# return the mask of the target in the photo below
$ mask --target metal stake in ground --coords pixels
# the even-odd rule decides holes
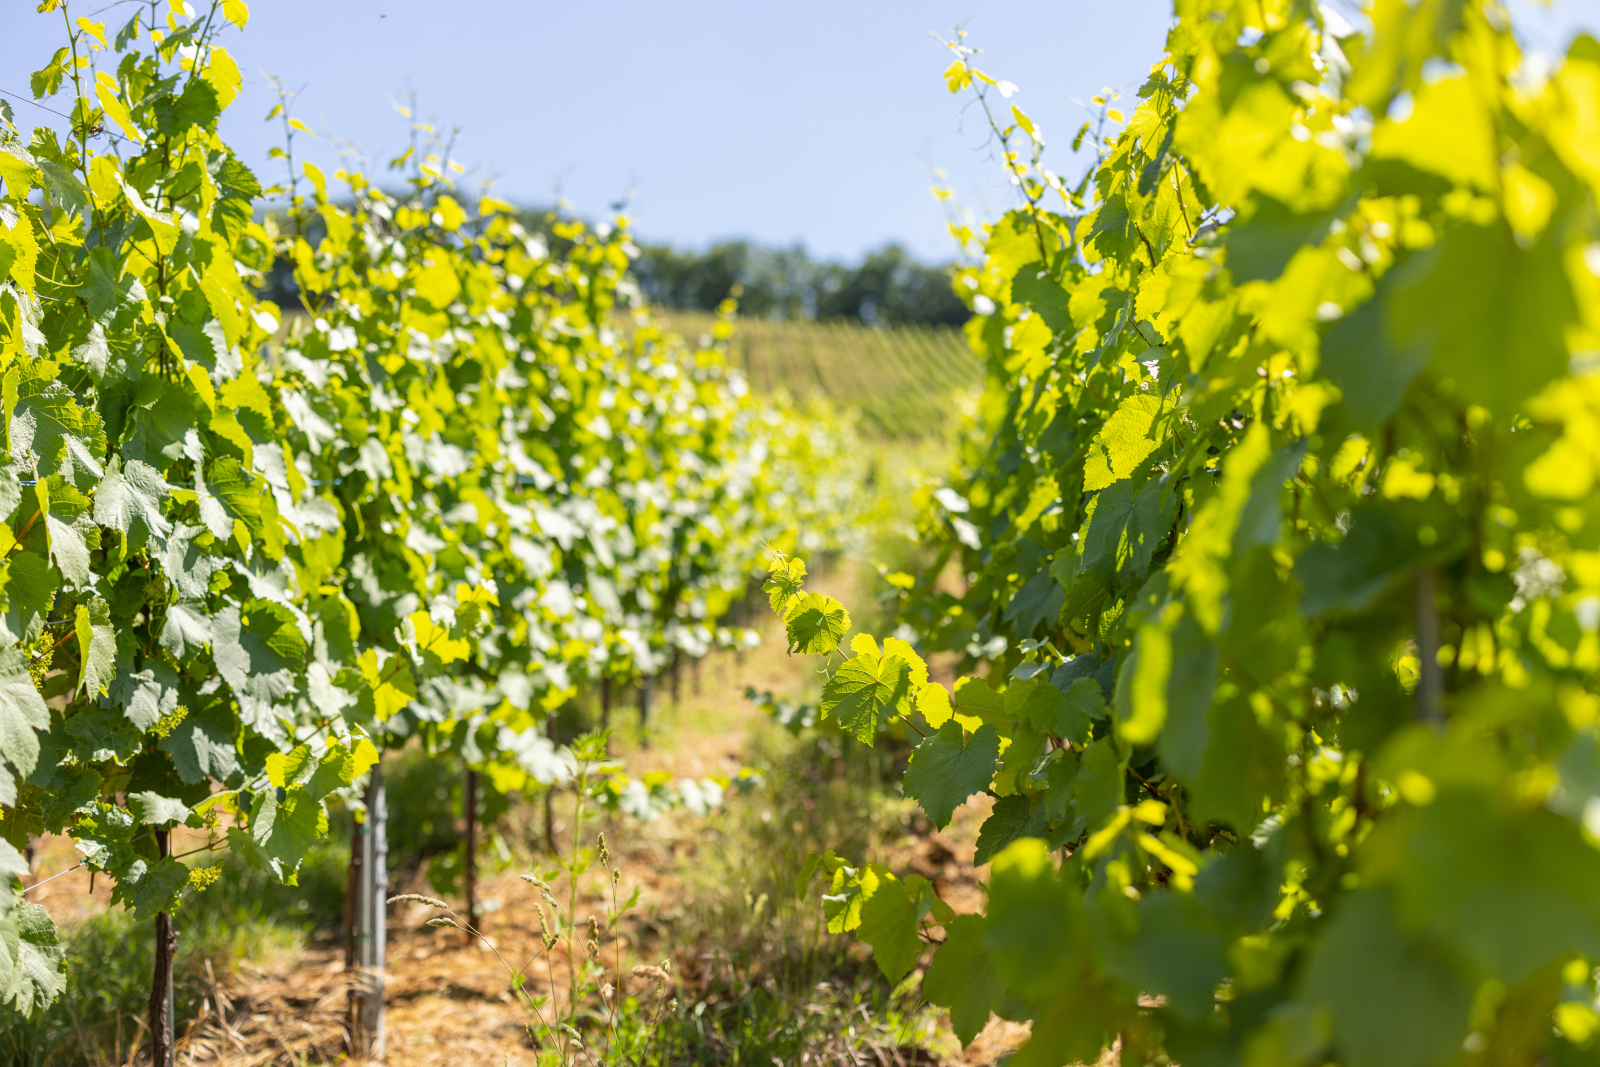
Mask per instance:
[[[359,898],[356,909],[357,930],[356,957],[358,968],[352,993],[355,1001],[353,1043],[359,1054],[375,1059],[383,1057],[385,1047],[384,1018],[384,962],[386,942],[386,901],[387,897],[386,862],[386,795],[380,766],[374,768],[365,796],[367,818],[359,827],[360,850]]]
[[[475,929],[480,929],[476,896],[476,877],[475,846],[478,800],[479,771],[469,769],[466,773],[464,786],[463,807],[466,822],[464,840],[465,853],[463,869],[466,913],[469,924]]]
[[[639,688],[639,726],[641,747],[649,747],[649,738],[648,734],[654,683],[654,675],[645,675],[640,679]]]
[[[149,1007],[150,1030],[152,1037],[152,1067],[173,1067],[174,1003],[172,966],[176,947],[176,935],[170,913],[157,913],[155,931],[155,961]],[[163,830],[155,834],[159,858],[165,859],[169,856],[170,832]]]

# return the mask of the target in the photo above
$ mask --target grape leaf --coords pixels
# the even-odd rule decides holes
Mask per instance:
[[[27,656],[22,650],[15,648],[0,649],[0,754],[23,777],[33,772],[41,747],[37,731],[47,731],[50,726],[49,712],[29,673]]]
[[[987,1025],[990,1014],[1000,1006],[1000,981],[983,942],[986,926],[983,915],[958,915],[954,921],[945,925],[945,940],[936,953],[923,978],[922,994],[929,1002],[950,1009],[951,1026],[964,1047],[970,1045],[978,1033]]]
[[[129,460],[125,465],[114,455],[95,493],[94,508],[94,521],[124,535],[129,551],[138,550],[154,539],[157,544],[162,543],[171,529],[171,523],[162,515],[162,501],[168,488],[160,473],[148,465],[137,460]]]
[[[880,970],[891,983],[898,983],[916,964],[923,946],[918,934],[921,911],[919,905],[920,889],[926,886],[925,880],[912,874],[903,883],[886,870],[878,869],[879,878],[874,892],[865,896],[861,906],[858,936],[873,947],[874,959]]]
[[[851,626],[849,614],[837,600],[823,594],[805,594],[793,603],[785,620],[790,653],[813,654],[828,654],[834,651]]]
[[[963,805],[971,796],[988,788],[999,755],[1000,737],[994,726],[984,724],[966,741],[961,725],[947,721],[937,732],[923,741],[912,754],[902,785],[905,795],[917,800],[938,828],[943,829],[949,822],[955,809]]]
[[[168,604],[159,640],[162,647],[176,658],[183,659],[204,648],[212,639],[212,620],[207,617],[201,604],[175,603]]]
[[[1157,439],[1152,432],[1163,409],[1162,399],[1146,394],[1136,394],[1123,400],[1094,437],[1085,463],[1083,489],[1087,491],[1102,489],[1120,479],[1128,477],[1156,449]]]
[[[22,901],[0,919],[0,1001],[26,1018],[49,1005],[64,991],[66,982],[66,963],[55,925],[43,907]]]
[[[806,572],[806,563],[797,557],[787,557],[776,562],[764,584],[764,589],[768,592],[770,608],[781,618],[786,616],[790,608],[800,597]]]
[[[213,655],[219,672],[236,694],[245,720],[267,730],[278,705],[297,690],[296,678],[302,666],[305,647],[294,615],[288,608],[270,601],[253,600],[243,610],[229,605],[217,613],[212,620]]]
[[[824,687],[820,707],[823,717],[834,716],[845,730],[864,743],[871,744],[882,727],[895,718],[909,716],[914,693],[910,665],[901,656],[881,656],[865,650],[843,663]]]

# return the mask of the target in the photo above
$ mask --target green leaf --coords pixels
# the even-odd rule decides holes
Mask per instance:
[[[159,471],[137,460],[130,460],[124,465],[118,457],[113,457],[107,467],[106,473],[95,492],[93,516],[97,523],[124,535],[129,551],[141,549],[153,538],[160,544],[171,531],[171,523],[162,515],[162,503],[168,488]]]
[[[212,640],[212,625],[201,604],[179,603],[168,604],[159,640],[161,647],[176,658],[183,659],[200,651]]]
[[[416,295],[436,309],[445,310],[461,292],[461,286],[456,274],[446,261],[438,260],[420,269],[414,278]]]
[[[1386,893],[1371,890],[1352,895],[1329,920],[1329,927],[1311,955],[1301,996],[1308,1007],[1330,1012],[1334,1041],[1343,1060],[1381,1067],[1423,1067],[1455,1054],[1467,1032],[1474,987],[1454,964],[1433,947],[1413,940],[1397,925]]]
[[[41,746],[36,731],[47,731],[50,726],[49,712],[29,673],[27,655],[18,648],[0,649],[0,754],[23,778],[33,772]]]
[[[239,699],[241,713],[248,723],[264,723],[275,715],[278,705],[297,690],[296,680],[303,663],[304,645],[294,614],[284,605],[256,599],[247,603],[243,610],[228,605],[212,619],[213,653],[218,670]]]
[[[1027,723],[1037,732],[1056,736],[1080,745],[1087,741],[1092,725],[1085,707],[1092,707],[1090,692],[1098,698],[1098,685],[1091,679],[1078,679],[1074,686],[1082,685],[1075,701],[1041,676],[1037,676],[1014,683],[1005,694],[1007,715],[1014,720]]]
[[[967,741],[960,725],[948,721],[919,745],[913,753],[903,779],[903,791],[906,796],[916,799],[938,828],[943,829],[949,822],[955,809],[963,805],[972,796],[988,788],[999,755],[1000,737],[994,726],[984,724]]]
[[[69,588],[82,589],[89,586],[92,580],[88,540],[85,535],[93,529],[93,525],[85,515],[70,524],[57,519],[54,514],[46,513],[45,519],[48,541],[49,557],[61,574]]]
[[[233,536],[233,522],[241,522],[253,537],[260,541],[269,558],[281,558],[284,541],[275,500],[265,484],[254,480],[237,460],[224,456],[214,461],[204,482],[197,480],[196,490],[201,500],[201,515],[211,533],[221,541]]]
[[[1020,638],[1030,637],[1041,623],[1053,624],[1065,600],[1065,591],[1048,569],[1039,569],[1018,591],[1006,608],[1002,619],[1013,624],[1011,633]]]
[[[70,391],[54,377],[53,365],[45,363],[46,371],[30,370],[16,380],[17,398],[9,426],[10,446],[13,457],[34,468],[37,478],[58,474],[82,490],[88,490],[103,474],[102,459],[106,449],[106,439],[99,416],[94,410],[81,408]],[[19,373],[15,366],[7,376]]]
[[[182,861],[169,857],[151,862],[142,858],[134,860],[127,870],[118,873],[112,896],[113,903],[119,903],[131,908],[138,917],[146,917],[158,912],[173,912],[189,880],[189,869]]]
[[[1167,710],[1165,726],[1157,742],[1157,751],[1164,765],[1183,781],[1192,781],[1199,775],[1209,736],[1209,709],[1219,678],[1220,654],[1193,619],[1185,616],[1174,627],[1170,639],[1171,664],[1166,694]]]
[[[912,887],[894,878],[887,870],[875,868],[880,877],[875,890],[865,898],[861,906],[858,936],[873,947],[875,960],[880,970],[891,983],[898,983],[916,964],[923,945],[917,933],[920,916],[919,904],[908,891]]]
[[[785,619],[790,654],[828,654],[834,651],[851,626],[849,613],[837,600],[823,594],[805,594],[794,603]]]
[[[178,524],[155,556],[174,591],[184,600],[196,601],[205,599],[210,591],[209,585],[212,575],[226,566],[226,560],[210,554],[198,541],[206,532],[203,527]]]
[[[1270,434],[1261,421],[1251,423],[1239,443],[1228,452],[1220,484],[1195,515],[1185,539],[1167,568],[1174,588],[1183,592],[1197,621],[1209,633],[1215,633],[1222,623],[1222,600],[1229,586],[1225,563],[1233,549],[1234,536],[1239,527],[1241,513],[1250,499],[1257,473],[1268,464],[1272,456]]]
[[[1101,682],[1094,677],[1080,676],[1072,679],[1065,696],[1064,724],[1069,732],[1051,731],[1081,747],[1086,742],[1094,720],[1103,720],[1108,716]],[[1053,679],[1051,683],[1059,688],[1059,684]]]
[[[1230,225],[1223,243],[1227,251],[1226,265],[1235,284],[1241,285],[1253,281],[1277,279],[1301,247],[1320,245],[1334,216],[1324,213],[1300,215],[1271,197],[1260,197],[1248,221]]]
[[[116,636],[112,626],[109,605],[96,594],[87,606],[80,604],[76,607],[75,630],[79,645],[81,669],[79,684],[87,694],[96,695],[105,693],[115,677]]]
[[[795,557],[786,557],[776,562],[764,584],[764,588],[768,593],[770,607],[780,618],[784,618],[793,604],[800,598],[806,571],[806,563]]]
[[[991,1013],[1000,1006],[1002,986],[984,943],[986,924],[983,915],[961,915],[945,926],[945,941],[938,949],[923,978],[922,994],[929,1002],[949,1009],[952,1028],[965,1048],[987,1024]]]
[[[127,806],[141,825],[156,826],[168,823],[182,823],[189,817],[191,809],[180,800],[163,796],[151,791],[130,794],[127,799]]]
[[[64,951],[59,943],[56,927],[47,912],[37,905],[23,901],[0,919],[0,957],[0,1004],[7,1005],[26,1018],[50,1005],[66,988],[66,967]]]
[[[1062,883],[1045,841],[1031,837],[1018,840],[994,858],[990,872],[990,891],[984,945],[1007,988],[1023,995],[1049,995],[1061,989],[1078,966],[1075,956],[1087,933],[1083,928],[1081,891]]]
[[[975,730],[982,722],[1009,728],[1011,721],[1006,715],[1004,695],[996,692],[983,680],[971,677],[962,677],[956,681],[953,696],[936,682],[918,693],[918,709],[932,728],[940,729],[954,716],[966,729]]]
[[[1428,354],[1421,342],[1404,345],[1397,341],[1389,321],[1389,285],[1381,285],[1378,294],[1335,322],[1323,338],[1321,348],[1321,371],[1342,390],[1343,403],[1358,428],[1373,430],[1397,411],[1413,378],[1427,365]]]
[[[1360,611],[1372,604],[1392,584],[1417,550],[1415,535],[1390,514],[1373,506],[1354,510],[1345,538],[1335,544],[1313,544],[1302,552],[1295,565],[1295,577],[1301,587],[1300,612],[1311,619],[1339,610]]]
[[[1125,398],[1093,438],[1085,464],[1083,489],[1087,491],[1102,489],[1132,474],[1155,449],[1158,442],[1152,431],[1163,410],[1161,397],[1140,393]]]
[[[206,714],[190,712],[157,747],[169,754],[182,780],[192,784],[206,780],[225,781],[242,769],[228,723]]]
[[[0,520],[9,520],[16,511],[22,500],[22,487],[18,467],[9,460],[0,460]]]
[[[163,718],[172,714],[180,702],[177,675],[171,668],[158,661],[146,660],[142,669],[137,671],[126,669],[117,675],[108,687],[110,702],[122,707],[128,720],[141,732],[147,731]]]
[[[6,626],[17,637],[30,640],[37,635],[54,602],[59,583],[57,574],[49,565],[45,557],[33,552],[19,551],[11,556],[5,569],[5,593],[7,601]]]
[[[1564,325],[1577,317],[1577,302],[1561,257],[1564,244],[1548,238],[1523,251],[1504,222],[1498,220],[1486,226],[1460,225],[1452,228],[1440,245],[1398,268],[1390,321],[1395,335],[1403,343],[1419,343],[1429,352],[1437,374],[1455,380],[1464,399],[1505,415],[1551,380],[1567,374],[1569,353],[1563,334]]]
[[[1102,738],[1089,746],[1082,754],[1079,773],[1074,785],[1074,800],[1078,813],[1090,828],[1099,827],[1124,803],[1123,765],[1110,738]]]
[[[1047,828],[1043,811],[1034,811],[1028,796],[1016,793],[997,800],[991,813],[980,830],[973,862],[973,866],[981,866],[989,862],[1010,844],[1024,838],[1044,838]]]
[[[328,821],[323,805],[302,788],[290,788],[279,801],[276,790],[266,790],[256,795],[250,822],[249,838],[265,856],[276,862],[265,868],[287,883],[310,848],[327,833]],[[230,832],[230,844],[234,835]]]
[[[912,710],[913,685],[910,665],[899,656],[890,655],[881,657],[871,652],[861,652],[843,663],[824,687],[820,707],[822,716],[835,716],[845,730],[862,742],[871,745],[880,729],[895,718],[909,716]]]
[[[87,273],[81,285],[91,318],[98,323],[108,322],[117,310],[128,304],[139,304],[147,298],[142,285],[134,275],[122,272],[122,267],[110,249],[103,245],[91,249],[86,258]]]

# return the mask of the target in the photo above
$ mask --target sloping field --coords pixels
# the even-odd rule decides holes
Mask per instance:
[[[858,407],[865,432],[891,438],[920,438],[945,434],[956,425],[955,394],[982,385],[982,361],[971,351],[960,331],[922,327],[871,328],[849,323],[739,319],[729,343],[731,355],[755,388],[769,393],[783,387],[798,397],[821,396],[842,407]],[[691,338],[710,329],[716,320],[707,314],[669,313],[663,316],[671,328]]]

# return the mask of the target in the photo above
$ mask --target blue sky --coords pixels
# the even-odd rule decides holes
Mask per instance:
[[[1161,51],[1170,0],[1058,0],[1053,4],[982,0],[643,3],[458,0],[448,5],[409,0],[254,0],[249,28],[223,38],[247,77],[243,95],[224,119],[223,133],[267,182],[281,174],[266,158],[278,128],[260,121],[275,100],[265,72],[303,90],[295,113],[321,134],[358,145],[371,160],[386,158],[404,145],[405,125],[392,106],[415,92],[423,116],[461,129],[455,157],[497,177],[499,194],[524,203],[548,203],[560,192],[578,213],[595,216],[629,192],[641,237],[695,247],[735,235],[772,243],[803,242],[813,254],[849,258],[894,239],[932,260],[951,256],[942,209],[929,194],[932,168],[942,169],[962,204],[987,217],[1011,205],[1010,195],[985,145],[984,130],[938,78],[950,57],[931,35],[965,27],[983,68],[1022,87],[1015,100],[1044,128],[1055,170],[1075,174],[1068,143],[1085,116],[1082,104],[1107,86],[1132,90]],[[47,60],[60,36],[60,17],[34,14],[34,3],[0,0],[0,90],[27,93],[27,74]],[[1600,27],[1600,0],[1557,0],[1552,8],[1520,0],[1513,5],[1533,45],[1559,51],[1576,26]],[[328,138],[303,151],[331,174],[339,158]],[[19,122],[29,126],[51,117],[14,101]],[[115,26],[132,14],[127,5],[95,16]],[[90,14],[103,5],[78,1],[73,14]]]

